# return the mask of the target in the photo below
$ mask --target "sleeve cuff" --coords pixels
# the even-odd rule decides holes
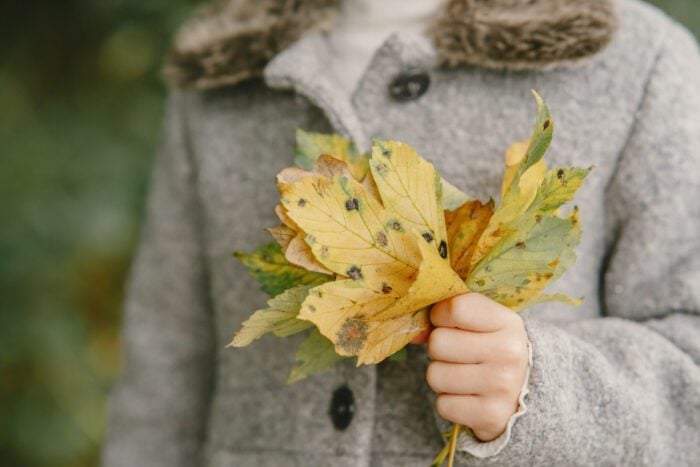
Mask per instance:
[[[513,426],[518,418],[525,414],[528,410],[525,399],[529,392],[529,384],[530,374],[533,364],[532,345],[528,339],[528,367],[522,388],[519,397],[519,407],[517,412],[510,417],[505,430],[500,436],[493,440],[488,442],[483,442],[474,437],[472,433],[463,431],[458,440],[458,449],[468,453],[477,458],[485,458],[497,455],[506,447],[510,439]]]

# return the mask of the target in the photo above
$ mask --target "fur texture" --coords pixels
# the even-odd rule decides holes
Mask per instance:
[[[572,61],[592,55],[602,49],[611,39],[616,27],[616,17],[613,2],[605,0],[451,0],[429,32],[443,60],[449,65],[472,65],[486,68],[523,70],[543,67],[562,61]]]
[[[548,67],[561,62],[577,60],[595,54],[609,43],[617,26],[614,0],[447,0],[445,7],[428,31],[444,63],[450,66],[469,65],[486,68],[524,70]],[[247,79],[260,76],[269,60],[299,38],[311,32],[331,27],[341,0],[219,0],[185,25],[178,35],[164,70],[167,80],[176,86],[204,89],[234,84]]]

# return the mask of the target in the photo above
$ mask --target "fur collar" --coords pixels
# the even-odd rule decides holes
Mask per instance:
[[[575,61],[595,54],[609,43],[617,26],[614,0],[448,0],[428,32],[443,63],[448,66],[468,65],[492,69],[528,70],[550,67],[558,63]],[[181,28],[163,71],[169,82],[177,86],[204,89],[226,86],[260,76],[266,64],[277,54],[304,35],[332,26],[341,0],[218,0]]]

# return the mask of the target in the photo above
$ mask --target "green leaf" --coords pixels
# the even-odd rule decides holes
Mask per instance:
[[[296,363],[293,367],[287,382],[289,384],[295,383],[317,373],[332,367],[344,358],[335,352],[335,345],[320,333],[317,329],[313,329],[309,334],[307,338],[302,342],[295,355],[295,359]]]
[[[229,345],[235,347],[243,347],[266,334],[271,332],[280,337],[286,337],[303,331],[313,326],[312,323],[297,318],[301,305],[313,286],[304,285],[289,289],[268,301],[268,308],[256,311],[249,319],[242,323],[242,327]]]
[[[538,209],[546,213],[553,212],[566,203],[572,200],[576,192],[582,185],[584,180],[592,169],[587,169],[574,167],[572,168],[559,168],[551,170],[547,172],[533,204]]]
[[[481,293],[504,305],[512,308],[530,300],[545,287],[553,277],[555,269],[559,262],[559,257],[568,246],[567,238],[572,227],[571,221],[550,216],[544,216],[529,212],[518,217],[503,229],[507,232],[482,259],[471,272],[467,280],[467,286],[471,291]]]
[[[524,303],[519,306],[514,308],[515,311],[517,311],[528,308],[541,303],[550,302],[559,302],[564,303],[568,305],[575,306],[579,306],[583,301],[583,297],[576,298],[560,293],[554,293],[552,294],[541,294],[537,295],[532,299]]]
[[[525,155],[514,180],[514,185],[518,183],[520,176],[531,167],[542,159],[550,144],[553,136],[553,131],[554,125],[548,108],[541,97],[537,92],[532,91],[538,106],[536,122],[530,142]]]
[[[287,261],[279,244],[271,243],[260,247],[250,254],[238,252],[234,254],[246,267],[256,280],[261,283],[262,290],[271,296],[276,296],[288,289],[300,285],[319,285],[333,279],[332,276],[306,270]]]
[[[298,128],[296,135],[296,140],[297,144],[296,151],[295,164],[300,167],[308,170],[312,169],[317,159],[322,155],[328,155],[345,162],[356,180],[361,181],[367,175],[369,156],[359,154],[355,146],[351,141],[336,134],[326,134],[306,132]]]
[[[407,359],[407,355],[408,353],[406,347],[403,347],[392,355],[388,357],[389,362],[390,361],[399,362],[405,362]]]

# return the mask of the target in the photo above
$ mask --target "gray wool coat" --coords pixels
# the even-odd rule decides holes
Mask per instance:
[[[448,180],[474,197],[487,198],[499,192],[504,151],[511,142],[529,137],[536,107],[529,90],[538,89],[550,106],[557,130],[548,157],[549,165],[596,166],[577,198],[584,227],[578,262],[552,289],[587,298],[579,309],[546,303],[523,314],[533,353],[526,413],[514,423],[509,442],[499,454],[480,460],[462,444],[458,452],[458,465],[687,466],[700,464],[700,53],[691,35],[654,8],[635,0],[540,0],[497,0],[487,7],[476,1],[452,0],[428,36],[394,35],[379,49],[353,95],[345,96],[323,64],[330,51],[324,34],[314,29],[331,25],[336,1],[267,1],[233,1],[189,24],[179,39],[166,72],[176,84],[169,99],[162,146],[153,173],[146,222],[131,273],[124,326],[125,366],[112,400],[104,463],[108,467],[161,466],[426,466],[443,445],[440,432],[448,426],[436,413],[424,377],[428,360],[422,347],[411,346],[407,360],[357,368],[350,362],[292,386],[284,385],[298,339],[265,338],[242,350],[225,347],[244,319],[266,301],[258,285],[231,255],[233,250],[250,250],[269,240],[262,228],[276,224],[274,175],[293,160],[294,128],[345,134],[365,149],[372,136],[402,140],[416,147]],[[408,99],[396,99],[396,76],[428,76],[429,86],[406,88]]]

